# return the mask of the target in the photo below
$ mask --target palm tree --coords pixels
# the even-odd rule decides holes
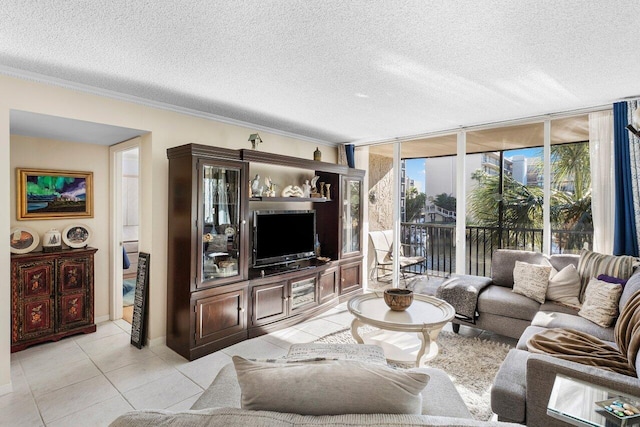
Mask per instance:
[[[426,195],[423,193],[419,193],[416,187],[410,187],[406,193],[406,199],[405,222],[414,222],[418,220],[421,216],[423,212],[425,206],[426,200]]]
[[[503,192],[499,194],[499,176],[493,176],[477,170],[472,176],[480,184],[469,196],[468,200],[470,216],[469,222],[474,225],[504,229],[515,228],[543,229],[543,189],[535,185],[523,185],[506,174],[503,178]],[[551,221],[555,229],[575,231],[592,231],[591,189],[588,143],[575,143],[551,146],[551,154],[553,175],[551,194]],[[565,233],[557,233],[554,237],[556,244],[563,248],[581,247],[583,237],[577,234]],[[502,223],[499,218],[500,202],[502,202]],[[510,246],[513,242],[505,242]],[[493,237],[497,244],[497,237]]]

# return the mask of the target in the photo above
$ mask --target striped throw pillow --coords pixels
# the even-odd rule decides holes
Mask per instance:
[[[606,255],[595,252],[589,250],[583,249],[580,254],[577,269],[581,279],[581,283],[580,302],[584,301],[584,293],[589,281],[593,278],[603,274],[626,280],[632,275],[634,269],[638,263],[638,259],[634,257],[625,255],[621,256]]]

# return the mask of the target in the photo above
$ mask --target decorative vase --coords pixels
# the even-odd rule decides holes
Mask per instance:
[[[331,199],[330,194],[330,188],[331,184],[329,183],[325,183],[325,196],[328,201],[332,200]]]
[[[321,161],[321,152],[317,146],[316,149],[314,152],[314,161]]]
[[[413,291],[406,289],[398,289],[394,288],[392,289],[388,289],[384,291],[384,300],[391,310],[398,311],[404,311],[412,304],[413,300]]]
[[[50,252],[57,251],[61,250],[61,234],[59,230],[53,228],[44,233],[43,240],[43,252]]]

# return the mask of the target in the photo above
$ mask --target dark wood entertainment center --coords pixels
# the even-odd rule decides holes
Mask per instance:
[[[330,308],[362,291],[362,184],[365,171],[335,164],[266,153],[254,150],[234,150],[196,144],[188,144],[166,150],[169,162],[167,317],[167,345],[186,358],[192,360],[246,339],[296,324]],[[264,209],[295,210],[316,210],[316,228],[322,256],[331,259],[325,263],[317,259],[303,260],[279,271],[263,268],[251,268],[252,229],[250,219],[253,211]],[[318,181],[331,185],[331,198],[265,197],[251,197],[249,181],[254,175],[254,169],[298,177],[296,182],[286,182],[298,185],[317,174]],[[283,230],[282,239],[296,230]],[[275,194],[279,197],[283,182]]]

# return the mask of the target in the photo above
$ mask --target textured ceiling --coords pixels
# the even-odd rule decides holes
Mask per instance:
[[[315,1],[99,0],[4,0],[0,9],[0,73],[63,80],[249,124],[326,142],[370,142],[602,105],[640,94],[640,65],[637,35],[640,10],[639,0],[406,1],[330,0]]]

